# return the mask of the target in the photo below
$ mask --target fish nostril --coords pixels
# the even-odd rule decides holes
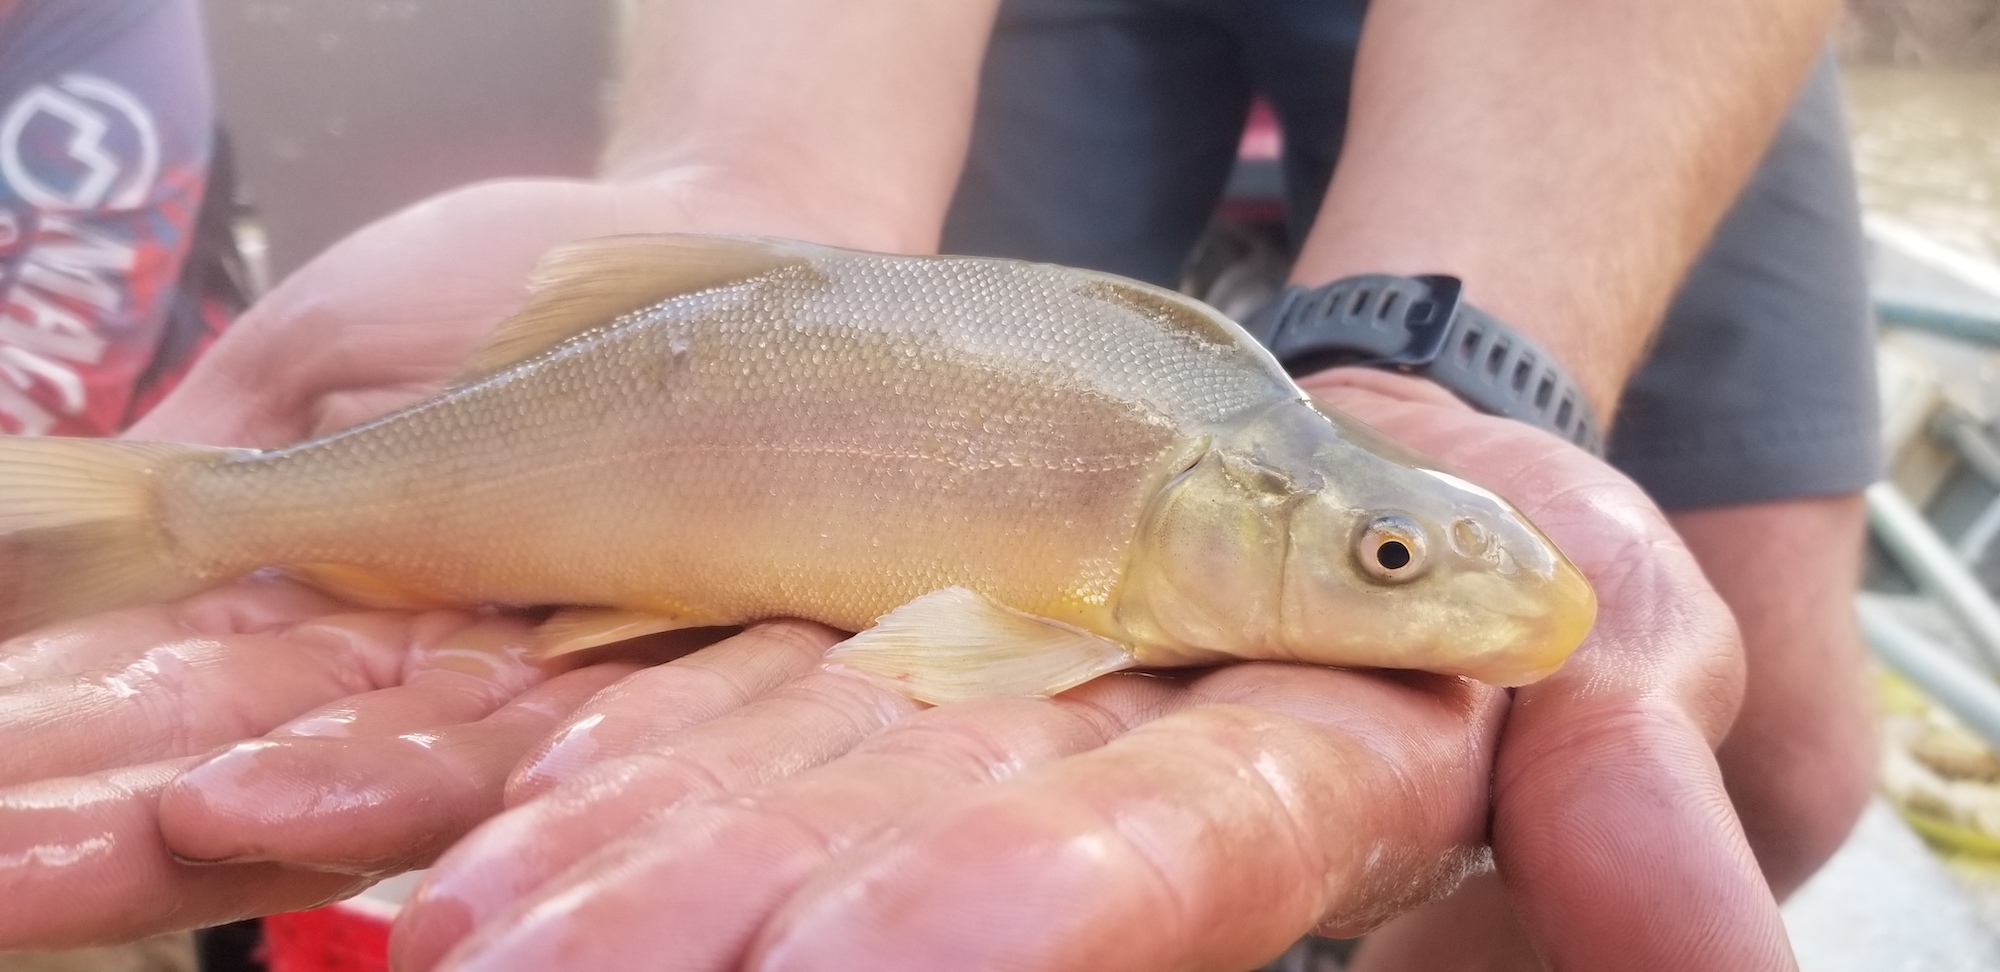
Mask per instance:
[[[1474,518],[1462,517],[1453,522],[1448,533],[1452,547],[1461,555],[1473,558],[1485,558],[1492,546],[1492,534]]]

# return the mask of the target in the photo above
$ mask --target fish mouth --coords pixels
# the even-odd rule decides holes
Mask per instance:
[[[1505,687],[1529,684],[1555,672],[1585,639],[1595,623],[1597,605],[1594,590],[1579,570],[1559,555],[1552,576],[1524,591],[1517,587],[1498,599],[1476,598],[1479,608],[1513,620],[1520,628],[1510,644],[1493,655],[1493,664],[1477,676],[1483,681]]]

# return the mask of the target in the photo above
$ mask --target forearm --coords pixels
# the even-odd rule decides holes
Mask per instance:
[[[1508,0],[1471,4],[1442,0],[1378,0],[1371,8],[1357,64],[1350,123],[1338,170],[1295,270],[1298,281],[1313,284],[1360,272],[1450,272],[1466,279],[1468,298],[1524,330],[1562,359],[1607,417],[1681,278],[1748,176],[1822,45],[1834,5],[1823,0],[1657,2]]]
[[[613,181],[718,186],[756,196],[799,235],[817,226],[825,242],[919,252],[932,250],[963,161],[982,56],[996,0],[742,0],[723,4],[697,0],[651,0],[642,4],[628,34],[627,63],[603,171]]]

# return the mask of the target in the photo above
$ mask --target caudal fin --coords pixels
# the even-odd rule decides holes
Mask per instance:
[[[216,450],[191,446],[97,440],[0,436],[0,636],[9,636],[51,622],[106,610],[177,599],[211,584],[175,568],[158,516],[157,473],[172,465]]]

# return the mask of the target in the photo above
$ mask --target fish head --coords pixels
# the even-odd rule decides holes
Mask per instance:
[[[1152,638],[1220,656],[1285,659],[1319,664],[1416,669],[1467,676],[1498,685],[1526,684],[1554,671],[1585,637],[1595,617],[1595,595],[1578,569],[1514,505],[1355,421],[1314,403],[1268,413],[1209,443],[1205,452],[1164,490],[1147,522],[1131,574],[1140,603],[1130,613]]]

